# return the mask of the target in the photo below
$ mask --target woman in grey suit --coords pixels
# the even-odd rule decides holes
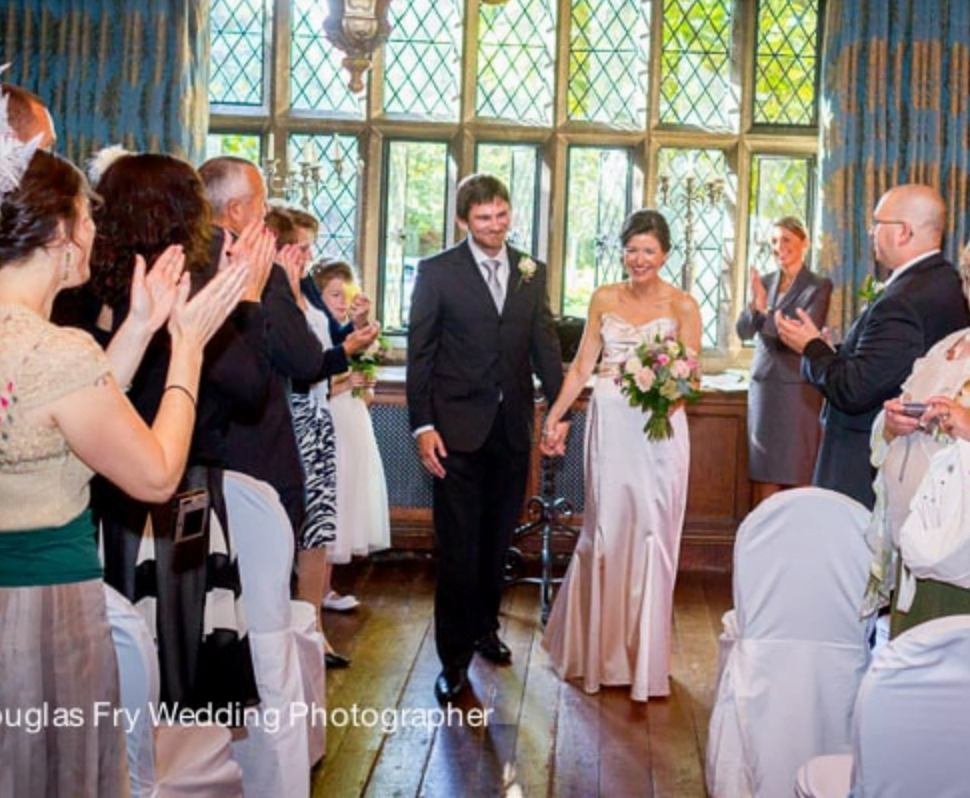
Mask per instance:
[[[758,502],[785,487],[810,484],[820,436],[818,417],[822,399],[819,392],[804,381],[800,373],[800,356],[780,340],[773,317],[776,310],[795,318],[797,308],[805,309],[819,329],[825,324],[832,287],[831,281],[813,274],[804,263],[810,243],[804,225],[796,217],[786,216],[773,222],[770,241],[773,256],[780,269],[762,278],[756,270],[751,270],[751,300],[736,322],[736,331],[743,340],[756,339],[748,398],[749,474],[755,485],[754,502]]]

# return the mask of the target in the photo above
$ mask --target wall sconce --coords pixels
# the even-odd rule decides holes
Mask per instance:
[[[350,72],[349,89],[357,94],[364,89],[363,76],[371,66],[371,60],[374,50],[386,40],[391,29],[387,19],[389,0],[329,0],[329,14],[324,23],[324,34],[333,45],[346,54],[341,64]]]

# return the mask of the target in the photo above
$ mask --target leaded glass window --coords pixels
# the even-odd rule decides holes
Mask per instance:
[[[447,144],[438,142],[392,141],[386,147],[387,183],[384,206],[386,222],[384,233],[384,275],[382,317],[385,329],[399,329],[407,324],[413,287],[419,260],[434,254],[445,247],[447,176]]]
[[[785,216],[794,216],[801,220],[807,230],[811,230],[811,209],[813,197],[811,191],[815,171],[813,158],[764,155],[756,155],[752,161],[751,190],[749,216],[748,241],[749,265],[757,269],[763,274],[777,269],[771,254],[770,238],[773,221]],[[748,274],[745,270],[745,283],[747,291]]]
[[[642,127],[645,123],[648,78],[647,51],[649,40],[648,4],[637,0],[572,0],[568,73],[567,113],[570,119],[601,122],[619,127]]]
[[[783,212],[816,217],[817,77],[823,16],[819,0],[574,0],[395,0],[389,4],[390,39],[377,51],[365,94],[350,93],[342,57],[322,34],[329,4],[305,0],[211,0],[211,153],[238,154],[262,166],[277,157],[274,197],[312,210],[321,220],[320,254],[342,257],[360,266],[362,281],[386,330],[400,330],[407,323],[417,260],[455,242],[462,235],[450,207],[458,180],[474,171],[494,172],[510,186],[514,211],[510,242],[549,264],[551,304],[569,315],[584,316],[594,287],[623,278],[617,230],[630,208],[659,205],[663,186],[675,245],[662,276],[689,289],[701,306],[706,352],[733,362],[743,348],[733,330],[749,265],[764,263],[765,224]],[[694,191],[717,179],[724,193],[714,204],[696,199],[689,219],[683,198],[690,177]]]
[[[509,188],[512,211],[512,224],[507,239],[512,245],[529,254],[536,253],[536,228],[537,198],[540,174],[539,151],[535,145],[514,145],[494,143],[478,144],[476,171],[490,173],[500,178]]]
[[[619,281],[623,276],[621,249],[618,234],[623,220],[630,210],[631,162],[630,152],[624,149],[577,146],[569,149],[566,230],[565,273],[563,315],[584,317],[594,289],[601,284]]]
[[[514,3],[480,6],[480,42],[478,54],[478,88],[477,111],[480,116],[532,124],[548,125],[552,120],[555,32],[555,0],[519,0]]]
[[[293,135],[288,139],[287,162],[295,166],[287,182],[285,193],[288,203],[300,207],[313,214],[320,221],[320,233],[316,242],[315,255],[343,259],[352,264],[356,264],[356,213],[358,201],[359,175],[358,144],[355,136],[327,135]]]
[[[206,159],[224,155],[239,157],[256,163],[260,163],[260,151],[261,141],[259,136],[233,133],[211,133],[207,136],[206,145]]]
[[[722,0],[664,0],[663,34],[662,38],[660,120],[668,124],[696,126],[707,130],[732,131],[738,129],[739,101],[731,73],[733,5]]]
[[[755,123],[791,125],[815,125],[817,117],[816,105],[816,78],[819,61],[818,2],[807,0],[760,0],[758,7],[758,34],[755,61],[754,115]]]
[[[210,33],[211,63],[209,90],[210,102],[238,106],[262,106],[264,102],[264,27],[266,23],[266,13],[264,0],[210,0]]]
[[[384,109],[389,113],[443,120],[457,119],[460,96],[461,31],[462,9],[458,0],[409,0],[390,4],[391,33],[385,47],[385,88]]]
[[[324,34],[324,21],[327,16],[327,5],[316,0],[293,0],[292,38],[290,52],[290,96],[293,109],[306,110],[334,115],[338,113],[355,117],[363,117],[362,99],[348,89],[345,69],[342,65],[343,54],[328,41]]]
[[[667,219],[671,230],[672,248],[661,274],[665,279],[689,292],[699,302],[703,325],[703,343],[706,348],[725,344],[726,328],[718,323],[722,313],[730,312],[730,281],[729,258],[734,238],[727,224],[723,201],[726,169],[724,153],[719,150],[702,150],[675,148],[662,148],[658,159],[659,179],[658,206]]]

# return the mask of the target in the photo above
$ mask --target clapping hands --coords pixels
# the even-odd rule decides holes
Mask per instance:
[[[177,296],[179,283],[183,273],[185,256],[181,245],[171,245],[165,249],[153,264],[152,269],[148,272],[144,256],[135,255],[135,266],[131,284],[129,317],[131,321],[145,329],[149,335],[154,334],[168,319]]]
[[[262,219],[256,219],[245,228],[234,242],[228,234],[220,264],[220,271],[225,269],[230,263],[244,265],[247,270],[247,279],[242,301],[259,302],[268,279],[274,260],[276,245],[275,235],[265,224]]]

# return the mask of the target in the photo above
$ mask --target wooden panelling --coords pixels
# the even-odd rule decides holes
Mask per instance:
[[[687,509],[681,555],[682,569],[730,569],[734,532],[751,507],[751,486],[748,476],[748,453],[746,439],[746,392],[706,392],[700,401],[688,408],[691,443],[691,458]],[[392,539],[395,549],[426,549],[432,547],[431,478],[423,470],[415,454],[407,422],[403,368],[383,369],[371,410],[387,476],[391,506]],[[565,459],[554,464],[556,494],[565,497],[575,511],[569,522],[578,528],[582,523],[582,490],[583,430],[589,398],[587,390],[574,405],[575,418]],[[540,494],[542,487],[542,459],[534,446],[527,496]],[[545,405],[536,404],[536,430],[540,429]],[[522,521],[530,520],[524,507]]]

